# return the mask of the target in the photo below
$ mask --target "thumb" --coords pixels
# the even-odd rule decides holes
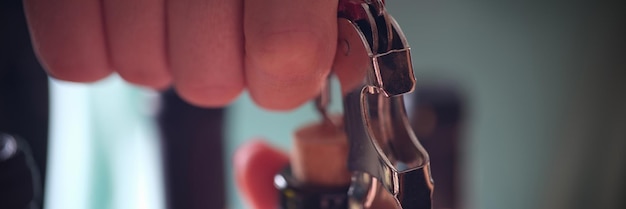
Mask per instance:
[[[237,185],[240,191],[254,209],[273,209],[277,208],[278,202],[278,193],[273,184],[274,176],[290,162],[286,154],[268,145],[260,140],[253,140],[239,147],[236,151],[234,157],[234,166]]]

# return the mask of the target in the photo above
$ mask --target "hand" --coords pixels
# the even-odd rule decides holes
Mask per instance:
[[[59,0],[55,1],[35,0],[24,0],[25,7],[35,51],[50,75],[58,79],[77,82],[94,82],[116,71],[122,78],[134,84],[161,89],[173,85],[181,96],[192,104],[210,107],[227,106],[245,87],[258,105],[270,109],[291,109],[303,104],[318,93],[323,80],[329,72],[336,49],[337,28],[336,21],[337,0],[130,0]]]

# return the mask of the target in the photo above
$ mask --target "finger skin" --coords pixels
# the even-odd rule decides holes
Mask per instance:
[[[37,0],[24,0],[26,15],[35,51],[45,69],[54,77],[58,79],[77,82],[92,82],[104,78],[112,72],[108,62],[107,51],[103,26],[101,4],[99,0],[59,0],[55,1]]]
[[[274,176],[289,163],[287,155],[267,145],[258,139],[247,143],[238,148],[234,156],[234,166],[236,177],[238,187],[254,209],[273,209],[277,208],[278,200],[278,193],[273,184]]]
[[[168,34],[168,40],[169,60],[175,87],[179,94],[190,103],[201,106],[214,107],[227,105],[238,96],[244,87],[243,70],[243,58],[242,1],[238,0],[167,0]]]
[[[167,87],[172,79],[167,69],[165,45],[165,15],[164,0],[108,0],[103,2],[105,25],[112,66],[120,75],[124,79],[134,84],[161,89]]]
[[[336,20],[337,0],[268,0],[264,1],[252,0],[245,0],[244,11],[244,26],[246,57],[245,56],[246,83],[252,97],[259,106],[274,110],[286,110],[294,108],[302,104],[318,94],[321,86],[331,67],[336,48],[337,31]]]

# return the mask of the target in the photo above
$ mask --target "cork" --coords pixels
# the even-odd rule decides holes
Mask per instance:
[[[331,124],[329,123],[320,122],[304,126],[296,131],[294,135],[293,147],[290,160],[293,177],[302,183],[320,186],[329,186],[329,187],[349,185],[351,175],[347,168],[348,148],[348,143],[346,135],[341,126]]]

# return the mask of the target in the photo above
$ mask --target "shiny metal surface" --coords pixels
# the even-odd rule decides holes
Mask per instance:
[[[321,116],[324,123],[327,124],[331,125],[335,125],[333,121],[331,120],[327,110],[328,107],[330,102],[331,92],[330,81],[327,79],[323,85],[319,96],[315,98],[314,104],[316,109]]]
[[[422,147],[410,126],[404,107],[403,95],[412,91],[415,86],[409,48],[405,38],[397,24],[385,10],[381,0],[362,2],[354,14],[366,14],[358,20],[349,15],[339,15],[338,24],[339,44],[343,46],[345,53],[337,53],[333,70],[342,83],[345,129],[350,143],[349,168],[353,173],[349,197],[349,208],[388,208],[421,209],[431,208],[431,196],[434,183],[430,176],[428,153]]]
[[[0,162],[1,162],[8,159],[13,157],[18,151],[18,147],[17,142],[13,136],[7,134],[1,133],[0,134]]]

